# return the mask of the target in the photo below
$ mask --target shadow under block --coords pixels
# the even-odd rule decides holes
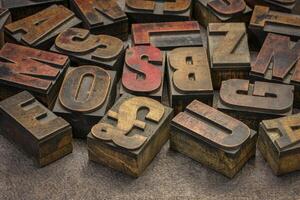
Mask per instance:
[[[42,167],[55,161],[72,152],[72,128],[65,120],[55,115],[35,99],[31,94],[26,91],[24,91],[0,102],[0,125],[2,128],[2,134],[23,150],[31,157],[35,159],[39,167]]]
[[[122,70],[124,58],[125,50],[127,47],[123,41],[115,37],[107,35],[96,35],[90,34],[88,30],[79,28],[71,28],[66,30],[59,34],[55,41],[55,44],[52,46],[51,51],[67,55],[71,60],[73,64],[78,65],[95,65],[103,68],[109,70],[117,71],[120,75]]]
[[[30,16],[13,22],[5,26],[5,30],[6,38],[8,41],[42,49],[48,49],[52,46],[57,35],[58,35],[66,29],[79,25],[81,22],[75,15],[73,12],[61,5],[53,5],[41,11]]]
[[[299,132],[300,120],[300,114],[298,114],[276,119],[265,120],[260,124],[258,144],[258,148],[263,156],[270,166],[276,175],[281,175],[299,170],[300,170],[300,136]]]
[[[201,101],[207,104],[212,105],[213,97],[213,89],[211,77],[210,70],[206,49],[203,47],[183,47],[181,48],[177,48],[173,50],[167,54],[168,70],[168,80],[170,104],[174,109],[174,112],[177,113],[184,110],[184,108],[194,100],[196,99]]]
[[[190,47],[203,46],[200,29],[198,22],[194,21],[180,21],[176,22],[168,22],[152,23],[132,24],[132,40],[133,46],[142,45],[151,45],[162,50],[171,50],[178,47]]]
[[[248,39],[247,34],[246,27],[244,23],[210,23],[207,30],[208,34],[208,45],[212,77],[213,85],[214,89],[220,89],[222,81],[235,78],[238,79],[246,79],[249,77],[249,73],[251,69],[250,53],[248,45]]]
[[[171,131],[170,148],[179,152],[217,171],[230,178],[233,178],[241,169],[248,160],[255,155],[256,149],[257,133],[249,128],[243,123],[211,107],[196,100],[189,105],[187,107],[185,111],[178,114],[171,122]]]
[[[5,43],[4,34],[4,26],[9,23],[11,22],[11,15],[8,9],[0,8],[0,47],[2,48]]]
[[[0,0],[0,5],[2,8],[6,8],[10,10],[12,17],[13,21],[15,21],[25,17],[27,17],[40,11],[54,4],[58,4],[63,5],[67,7],[68,5],[68,0]]]
[[[53,112],[59,116],[60,116],[70,123],[73,129],[73,136],[79,138],[86,138],[92,127],[97,124],[114,103],[116,94],[116,73],[112,71],[107,71],[96,66],[81,66],[74,68],[69,68],[69,69],[64,80],[54,107]]]
[[[162,101],[164,84],[165,62],[165,53],[157,48],[150,46],[146,46],[142,45],[132,47],[126,50],[125,61],[122,75],[121,80],[120,94],[128,93],[139,96],[145,96],[153,98],[161,102]]]
[[[102,119],[98,124],[93,127],[91,132],[88,136],[87,143],[88,147],[89,159],[135,177],[140,176],[169,138],[169,128],[171,119],[173,115],[173,110],[163,105],[157,101],[146,97],[138,97],[127,94],[124,94],[106,115]]]
[[[102,34],[114,36],[119,38],[123,40],[127,40],[128,36],[128,19],[124,11],[124,0],[110,0],[112,1],[104,0],[70,0],[71,8],[83,22],[83,26],[88,29],[94,34]]]
[[[0,64],[0,99],[2,100],[20,92],[21,91],[26,90],[30,92],[40,101],[50,108],[53,106],[56,98],[66,70],[69,66],[69,60],[67,56],[31,48],[19,45],[8,43],[7,42],[0,51],[0,55],[1,59]]]
[[[271,10],[290,13],[296,14],[300,14],[300,1],[296,0],[245,0],[246,3],[252,8],[256,7],[254,6],[256,5],[260,5],[270,7]]]
[[[241,121],[247,125],[252,129],[258,131],[259,123],[263,120],[271,119],[286,116],[292,114],[293,108],[294,90],[294,86],[289,85],[265,82],[256,81],[254,84],[250,84],[248,80],[236,79],[231,79],[223,82],[219,93],[215,93],[214,100],[214,107],[231,116]]]
[[[261,80],[280,83],[293,85],[295,86],[294,101],[294,106],[300,108],[300,59],[299,61],[300,53],[300,41],[296,42],[291,41],[290,37],[277,34],[269,33],[258,55],[252,65],[250,74],[251,78],[257,80]]]
[[[249,8],[244,1],[245,0],[195,0],[194,11],[194,18],[202,25],[206,27],[207,27],[209,23],[234,22],[248,22],[251,17],[251,13],[252,9]]]
[[[166,1],[156,0],[152,1],[146,0],[125,0],[125,12],[129,17],[131,22],[136,23],[158,22],[179,21],[187,21],[191,19],[192,0],[178,0]]]

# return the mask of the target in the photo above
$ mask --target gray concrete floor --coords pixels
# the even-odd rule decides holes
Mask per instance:
[[[39,199],[43,200],[50,199],[72,199],[76,200],[81,199],[199,199],[203,200],[214,199],[223,200],[240,199],[244,200],[249,199],[280,199],[284,200],[295,199],[300,199],[300,172],[293,173],[282,177],[275,177],[266,163],[258,151],[256,158],[249,161],[239,174],[235,178],[231,180],[180,154],[169,150],[169,144],[167,143],[142,176],[137,179],[134,179],[108,168],[92,162],[88,161],[88,158],[85,141],[75,140],[74,145],[74,152],[60,160],[46,167],[40,169],[35,166],[34,162],[12,144],[0,135],[0,200],[12,199],[13,200],[21,199],[32,200]]]

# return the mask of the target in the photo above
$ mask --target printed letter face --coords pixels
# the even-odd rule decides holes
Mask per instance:
[[[142,130],[142,131],[146,129],[147,123],[143,121],[137,120],[137,113],[139,109],[144,108],[150,109],[145,119],[158,123],[164,115],[164,106],[158,102],[154,100],[144,97],[134,97],[124,101],[120,106],[118,112],[110,111],[108,112],[108,116],[118,121],[116,126],[105,123],[100,123],[94,126],[92,130],[93,136],[99,139],[107,141],[113,141],[117,145],[124,148],[131,150],[137,149],[141,147],[146,141],[147,137],[141,135],[137,135],[127,136],[131,131],[132,129],[136,127]]]
[[[222,15],[231,15],[243,12],[246,8],[246,4],[245,4],[244,0],[213,0],[209,2],[208,1],[208,6],[210,7],[216,12]]]

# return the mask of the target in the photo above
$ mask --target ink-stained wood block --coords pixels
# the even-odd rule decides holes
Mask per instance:
[[[201,36],[200,32],[200,28],[199,24],[195,21],[182,21],[178,22],[170,22],[152,23],[132,24],[132,39],[133,45],[152,45],[162,50],[170,50],[179,47],[190,47],[201,46],[203,45]]]
[[[207,27],[209,23],[234,22],[248,22],[251,17],[251,13],[252,9],[246,5],[246,3],[242,0],[197,0],[195,1],[194,10],[194,18],[202,25],[206,27]]]
[[[10,10],[11,12],[13,21],[15,21],[25,17],[27,17],[40,11],[54,4],[64,5],[64,6],[68,7],[68,0],[0,0],[0,5],[2,8],[6,8]]]
[[[56,38],[55,43],[51,50],[58,53],[64,54],[69,56],[73,64],[77,65],[96,65],[108,70],[118,71],[120,75],[122,70],[124,60],[125,50],[127,46],[123,41],[115,37],[107,35],[96,35],[90,34],[88,30],[84,29],[76,28],[71,28],[64,31]]]
[[[211,23],[208,27],[208,46],[211,65],[211,70],[214,89],[219,89],[223,80],[226,80],[234,78],[241,79],[246,79],[249,77],[249,73],[251,69],[250,60],[250,54],[248,44],[248,40],[246,28],[244,23]]]
[[[54,103],[66,70],[69,65],[69,60],[67,56],[31,48],[9,43],[6,43],[0,51],[0,99],[4,99],[16,94],[23,90],[27,90],[33,94],[37,99],[46,105],[51,108]]]
[[[57,115],[62,117],[71,124],[73,131],[73,137],[85,138],[91,130],[92,127],[100,121],[100,120],[110,108],[114,102],[116,94],[116,76],[114,71],[107,71],[96,66],[90,66],[87,65],[74,68],[69,68],[60,90],[59,95],[56,101],[53,111]]]
[[[300,114],[298,114],[276,119],[265,120],[260,124],[258,144],[258,147],[261,153],[268,163],[276,175],[281,175],[295,171],[300,169],[300,134],[299,130],[300,124]]]
[[[290,37],[271,33],[269,33],[260,51],[251,67],[251,77],[256,80],[263,80],[273,82],[277,82],[286,84],[290,84],[295,86],[294,102],[294,106],[300,107],[300,59],[299,61],[300,53],[300,41],[296,42],[291,41]]]
[[[136,97],[125,93],[99,123],[93,127],[91,132],[88,136],[87,142],[88,148],[89,159],[117,170],[138,178],[150,163],[161,148],[169,138],[169,134],[170,122],[173,115],[173,110],[150,98],[144,97]]]
[[[157,0],[138,0],[140,1],[132,0],[125,0],[125,11],[133,23],[161,22],[176,21],[187,21],[191,19],[192,0],[169,0],[165,1]]]
[[[100,34],[111,35],[119,38],[125,40],[128,38],[128,19],[124,11],[124,0],[113,0],[109,1],[105,0],[70,0],[71,8],[78,16],[83,22],[83,26],[88,29],[94,34]]]
[[[53,5],[43,10],[28,17],[19,20],[9,24],[5,26],[6,35],[9,42],[14,42],[33,47],[44,49],[49,49],[53,45],[55,37],[66,29],[79,25],[81,22],[75,15],[73,12],[61,5]]]
[[[245,0],[246,3],[252,8],[256,7],[254,6],[256,5],[260,5],[270,7],[271,10],[285,12],[289,13],[300,14],[300,2],[297,0]]]
[[[211,107],[196,100],[189,105],[187,107],[185,111],[180,113],[171,121],[170,148],[182,153],[191,158],[217,171],[230,178],[234,177],[251,157],[255,156],[256,149],[257,133],[249,128],[243,123]]]
[[[170,104],[174,109],[176,114],[184,109],[184,108],[194,100],[197,99],[212,106],[213,96],[213,89],[211,77],[210,70],[206,49],[203,47],[183,47],[181,48],[177,48],[173,50],[167,54],[168,70],[169,92]]]
[[[269,33],[275,33],[290,36],[294,39],[299,39],[300,37],[300,15],[298,15],[287,13],[280,12],[276,11],[272,11],[269,7],[261,6],[255,6],[251,19],[249,26],[249,28],[256,38],[262,44],[268,32]]]
[[[164,86],[165,58],[165,53],[156,48],[152,46],[146,46],[142,45],[132,47],[126,50],[125,60],[121,82],[120,94],[128,93],[139,96],[145,96],[153,98],[159,101],[162,101],[163,91]]]
[[[11,22],[11,16],[9,11],[7,10],[9,9],[0,8],[0,47],[4,47],[3,46],[5,42],[4,35],[4,26],[9,23]]]
[[[72,152],[72,128],[66,121],[59,117],[58,117],[40,103],[28,92],[24,91],[0,102],[0,126],[5,127],[2,131],[3,136],[15,143],[30,156],[35,159],[40,167],[47,165],[55,161]]]
[[[291,115],[293,110],[294,86],[290,85],[256,81],[254,84],[249,83],[249,80],[235,79],[231,79],[223,82],[219,94],[215,92],[214,101],[214,107],[245,123],[247,125],[254,130],[258,130],[259,123],[263,120],[271,119],[289,115]]]

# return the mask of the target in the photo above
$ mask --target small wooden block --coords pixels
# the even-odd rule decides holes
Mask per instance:
[[[57,54],[22,46],[9,43],[6,43],[0,51],[0,55],[1,59],[0,64],[0,99],[2,100],[18,93],[23,90],[27,90],[33,94],[37,99],[51,108],[54,103],[65,72],[69,64],[69,60],[67,56]]]
[[[115,99],[116,91],[116,81],[115,72],[105,70],[96,66],[86,66],[88,65],[74,68],[69,68],[63,83],[53,111],[57,115],[62,117],[72,125],[74,137],[85,138],[93,126],[99,122],[99,121],[113,104]]]
[[[128,15],[131,21],[135,23],[159,22],[178,21],[187,21],[191,19],[192,0],[169,0],[165,1],[157,0],[129,0],[125,0],[125,11]]]
[[[38,48],[45,49],[49,49],[53,44],[56,36],[62,32],[66,29],[79,25],[81,22],[75,15],[73,12],[61,5],[53,5],[33,15],[32,15],[9,24],[5,26],[6,35],[9,42],[16,42],[25,45]]]
[[[171,122],[171,131],[170,148],[182,153],[203,164],[217,171],[230,178],[234,177],[251,157],[255,155],[256,149],[257,134],[255,131],[251,130],[243,123],[211,107],[196,100],[189,105],[187,107],[185,111],[178,114]]]
[[[300,59],[299,61],[300,53],[300,39],[297,43],[290,40],[290,37],[271,33],[269,33],[255,61],[252,65],[251,72],[250,74],[253,79],[260,80],[290,84],[295,86],[294,106],[300,107]]]
[[[6,9],[0,8],[0,47],[2,48],[5,43],[4,34],[4,26],[9,23],[11,22],[11,17],[10,12]]]
[[[289,85],[264,82],[257,81],[253,84],[250,84],[248,80],[236,79],[231,79],[223,82],[219,94],[217,92],[214,97],[214,106],[220,110],[239,120],[243,122],[247,125],[254,130],[258,130],[259,123],[263,120],[271,119],[289,115],[293,114],[292,113],[293,108],[294,90],[294,86]]]
[[[76,28],[70,28],[61,33],[55,40],[55,45],[51,49],[52,51],[64,54],[69,56],[73,64],[78,65],[96,65],[108,70],[118,71],[120,75],[122,70],[123,65],[126,45],[119,39],[115,37],[106,35],[96,35],[90,34],[88,30],[84,29]]]
[[[64,5],[68,8],[68,0],[0,0],[0,5],[2,8],[6,8],[10,10],[11,12],[13,21],[15,21],[25,17],[27,17],[49,7],[50,5],[57,4]]]
[[[206,49],[203,47],[183,47],[175,49],[168,53],[168,69],[169,91],[170,104],[174,109],[176,114],[184,109],[184,108],[194,100],[197,99],[212,106],[213,94],[213,89],[209,65],[207,55]]]
[[[195,1],[194,12],[194,18],[202,25],[206,27],[207,27],[209,23],[232,22],[248,22],[251,16],[251,11],[253,10],[249,8],[244,1],[245,0],[197,0]]]
[[[252,8],[254,8],[256,4],[257,5],[267,6],[270,7],[271,10],[284,12],[296,14],[300,14],[300,2],[297,0],[245,0],[246,3]]]
[[[201,46],[203,45],[200,32],[200,28],[199,24],[195,21],[185,21],[183,22],[169,22],[153,23],[133,24],[132,29],[133,45],[152,45],[162,50],[170,50],[179,47],[190,47]]]
[[[142,45],[132,47],[126,50],[125,60],[121,82],[120,94],[128,93],[133,94],[139,96],[146,96],[151,97],[159,101],[162,101],[163,91],[164,86],[165,58],[165,54],[157,48],[150,46],[146,46]]]
[[[300,37],[300,15],[297,15],[293,14],[274,11],[270,10],[270,8],[269,7],[261,6],[255,6],[249,26],[249,28],[251,31],[256,37],[259,42],[262,43],[268,33],[275,33],[290,36],[294,39],[299,39]]]
[[[47,165],[55,161],[72,152],[72,128],[66,121],[59,117],[58,117],[36,100],[31,94],[26,91],[24,91],[0,102],[0,126],[5,127],[2,131],[3,136],[15,143],[28,154],[35,159],[40,167]]]
[[[145,97],[136,97],[128,94],[124,94],[113,107],[102,119],[98,124],[93,127],[91,132],[88,136],[87,143],[88,147],[89,159],[115,169],[123,172],[132,176],[137,177],[143,172],[150,163],[161,148],[169,138],[169,128],[171,119],[173,115],[172,109],[164,106],[160,103],[152,99]]]
[[[71,8],[83,21],[83,26],[88,29],[94,34],[102,34],[114,36],[124,40],[128,39],[128,19],[124,11],[124,0],[109,0],[111,1],[105,0],[70,0]]]
[[[244,23],[211,23],[208,27],[208,46],[210,57],[212,77],[214,89],[219,89],[223,80],[235,78],[242,79],[247,79],[249,76],[249,72],[251,68],[250,62],[250,54],[248,44],[248,40],[246,28]]]
[[[299,129],[300,125],[300,114],[269,120],[265,120],[260,124],[258,144],[258,147],[263,156],[269,164],[276,175],[281,175],[295,171],[300,169],[300,133]]]

